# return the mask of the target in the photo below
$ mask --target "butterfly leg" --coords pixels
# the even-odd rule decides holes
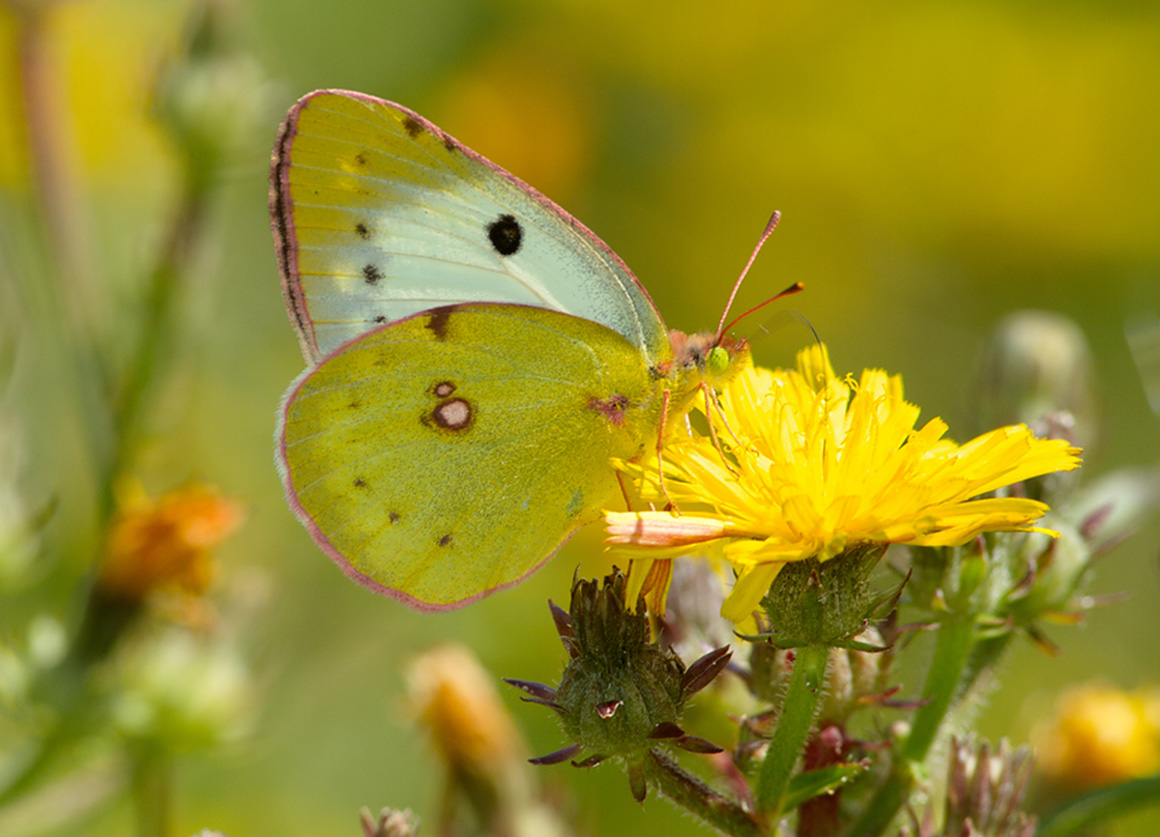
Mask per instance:
[[[713,419],[715,417],[721,420],[731,436],[740,443],[736,435],[732,430],[723,412],[713,396],[712,388],[703,381],[700,385],[705,401],[705,412],[711,438],[714,446],[728,471],[734,475],[738,473],[726,456],[717,434]]]
[[[622,493],[622,496],[625,502],[627,511],[632,511],[632,504],[629,492],[627,486],[625,485],[623,473],[616,469],[616,477]]]
[[[657,438],[656,451],[657,462],[658,484],[660,491],[666,502],[666,509],[672,512],[674,516],[679,515],[679,510],[668,494],[664,478],[663,462],[662,458],[664,435],[667,422],[671,396],[670,390],[664,389],[661,417]]]

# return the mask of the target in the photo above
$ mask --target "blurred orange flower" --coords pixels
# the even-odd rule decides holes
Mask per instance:
[[[195,484],[167,494],[156,500],[149,499],[138,486],[124,499],[109,532],[104,558],[98,573],[98,584],[102,591],[117,598],[140,599],[156,589],[173,588],[195,596],[203,593],[212,581],[215,569],[211,551],[241,525],[243,514],[240,505],[221,496],[210,486]]]

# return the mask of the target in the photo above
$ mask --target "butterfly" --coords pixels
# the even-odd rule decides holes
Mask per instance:
[[[723,336],[670,333],[644,288],[618,256],[583,224],[528,185],[404,107],[357,92],[321,89],[298,100],[281,126],[271,160],[270,212],[284,298],[307,365],[283,396],[275,434],[276,461],[290,506],[323,551],[357,582],[421,610],[454,608],[521,581],[542,565],[572,534],[623,495],[610,459],[637,460],[675,427],[707,380],[736,368],[748,351],[744,341]]]

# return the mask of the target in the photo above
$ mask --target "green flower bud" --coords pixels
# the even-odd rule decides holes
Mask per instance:
[[[780,647],[795,647],[814,644],[845,647],[855,635],[862,631],[873,617],[878,604],[873,599],[868,580],[869,574],[886,549],[885,544],[869,543],[850,547],[842,554],[823,562],[812,559],[789,562],[781,569],[761,604],[769,618],[771,644]]]
[[[618,570],[600,582],[579,579],[573,585],[570,613],[552,605],[553,619],[570,658],[557,689],[533,682],[506,679],[508,683],[529,693],[527,700],[555,709],[572,744],[554,753],[530,761],[539,764],[555,764],[569,759],[584,751],[592,754],[573,765],[591,767],[612,756],[626,762],[634,796],[641,801],[645,795],[645,756],[665,740],[691,752],[710,753],[722,751],[717,746],[684,732],[678,724],[687,699],[708,684],[727,665],[730,655],[727,646],[708,653],[687,668],[674,652],[651,641],[647,615],[642,598],[634,613],[625,608],[625,576]]]
[[[656,743],[648,737],[658,725],[677,722],[683,707],[682,679],[686,669],[676,654],[649,642],[649,626],[642,608],[636,614],[627,612],[624,600],[624,576],[615,575],[601,589],[596,581],[579,580],[573,590],[571,620],[577,656],[568,663],[559,686],[556,701],[564,708],[563,721],[567,735],[590,751],[610,756],[641,752]]]
[[[995,329],[983,352],[980,363],[979,408],[975,416],[980,430],[1010,424],[1023,423],[1032,427],[1040,437],[1064,438],[1081,447],[1089,445],[1095,435],[1091,355],[1084,334],[1072,320],[1053,312],[1030,310],[1013,313],[1003,319]]]
[[[1025,626],[1042,617],[1058,614],[1076,608],[1073,598],[1090,564],[1091,551],[1078,532],[1061,521],[1053,521],[1052,525],[1059,533],[1059,537],[1051,538],[1041,535],[1028,538],[1024,545],[1027,556],[1028,573],[1017,586],[1010,591],[1000,612],[1013,616],[1017,625]]]

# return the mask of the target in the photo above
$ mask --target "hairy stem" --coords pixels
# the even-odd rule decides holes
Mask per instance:
[[[646,777],[655,784],[663,795],[698,817],[717,830],[733,837],[758,837],[764,833],[759,823],[751,814],[736,803],[718,794],[698,779],[685,772],[669,757],[656,748],[646,753],[645,762]]]
[[[962,685],[976,637],[974,618],[969,615],[950,616],[940,625],[933,658],[922,695],[926,703],[918,709],[910,733],[898,751],[892,771],[859,817],[844,833],[850,835],[873,835],[883,833],[907,799],[916,781],[916,776],[936,739],[955,697],[962,693]]]
[[[803,749],[819,707],[829,654],[829,648],[819,643],[796,648],[794,663],[778,724],[760,768],[756,790],[756,799],[759,810],[776,815],[779,811],[782,800],[796,763]]]

